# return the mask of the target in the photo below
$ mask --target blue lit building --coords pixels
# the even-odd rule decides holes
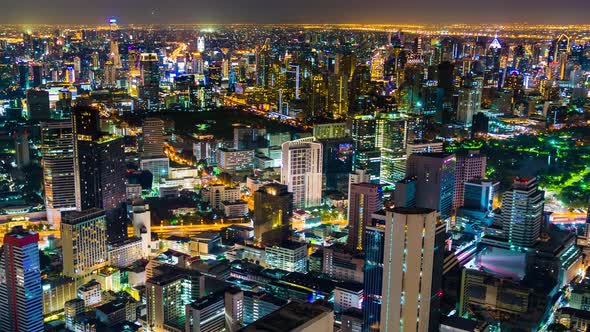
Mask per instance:
[[[44,332],[43,319],[43,296],[41,284],[39,252],[38,244],[39,234],[24,230],[20,227],[15,227],[11,232],[5,235],[3,249],[0,254],[0,331],[23,332]]]
[[[366,228],[365,241],[366,254],[365,259],[364,284],[365,300],[363,310],[363,331],[378,331],[379,327],[382,297],[382,288],[384,249],[385,227],[379,223],[377,225]]]

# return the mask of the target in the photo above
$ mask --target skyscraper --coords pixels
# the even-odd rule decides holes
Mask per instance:
[[[29,119],[33,121],[46,120],[50,118],[50,109],[49,92],[45,90],[33,89],[35,90],[27,90],[26,95],[28,115]]]
[[[76,211],[66,212],[62,215],[61,231],[63,262],[63,274],[68,277],[74,278],[78,278],[86,276],[107,264],[107,225],[105,211],[95,208],[80,212]]]
[[[16,227],[10,232],[5,235],[3,248],[0,254],[0,330],[8,332],[44,332],[43,319],[43,296],[41,284],[39,253],[38,243],[39,239],[38,234]]]
[[[416,207],[428,208],[440,211],[443,220],[451,216],[455,184],[455,172],[456,158],[454,154],[444,153],[424,153],[420,154],[413,154],[409,156],[407,164],[407,175],[410,177],[416,177]]]
[[[74,146],[72,128],[72,122],[69,120],[62,121],[50,121],[41,123],[41,146],[43,173],[44,195],[48,221],[58,230],[61,217],[61,211],[66,211],[76,209],[76,190],[74,168]]]
[[[511,189],[504,193],[502,200],[501,216],[502,228],[511,246],[520,247],[532,247],[536,242],[540,234],[544,208],[544,191],[538,190],[538,179],[534,177],[532,178],[515,178]]]
[[[144,119],[142,130],[142,136],[143,142],[142,157],[159,157],[164,155],[164,123],[163,119],[152,117]]]
[[[362,183],[360,184],[355,184],[351,186],[350,197],[348,212],[349,234],[347,243],[349,248],[355,250],[364,250],[364,240],[366,228],[370,223],[372,214],[382,208],[382,190],[379,184]]]
[[[15,149],[16,155],[16,163],[18,168],[22,168],[31,164],[30,152],[29,135],[26,130],[22,131],[19,130],[14,133],[15,137],[14,138]]]
[[[392,184],[405,178],[406,149],[407,131],[407,119],[396,113],[380,113],[376,120],[376,147],[381,151],[381,157],[380,180],[385,183]]]
[[[454,191],[453,208],[461,207],[463,204],[464,191],[465,189],[464,184],[468,181],[485,178],[486,166],[486,155],[475,149],[468,149],[470,150],[458,152],[456,156],[455,186]]]
[[[352,124],[351,136],[353,140],[353,149],[354,153],[353,158],[353,170],[360,169],[358,168],[366,169],[371,176],[371,181],[378,181],[380,174],[381,156],[379,151],[376,146],[376,122],[374,116],[366,115],[361,115],[353,117]]]
[[[379,325],[381,313],[384,253],[385,233],[385,225],[381,223],[376,223],[366,228],[365,243],[365,252],[364,287],[365,300],[363,304],[363,319],[364,331],[379,331]],[[384,222],[385,216],[380,216]]]
[[[78,210],[84,210],[92,208],[100,208],[106,211],[109,225],[107,234],[111,243],[123,240],[126,236],[127,229],[122,208],[126,198],[126,192],[125,179],[126,171],[123,141],[121,137],[100,132],[98,110],[88,107],[79,107],[74,110],[72,120],[73,125],[75,170],[76,204]]]
[[[321,205],[322,191],[322,144],[314,142],[314,138],[310,137],[292,141],[286,142],[282,144],[282,157],[281,182],[288,186],[288,190],[293,193],[293,202],[295,208],[302,208],[313,207]]]
[[[386,332],[410,330],[421,331],[438,331],[439,302],[442,295],[442,274],[444,234],[444,224],[438,222],[436,210],[421,208],[396,208],[386,212],[386,218],[383,268],[382,299],[380,321],[380,331]]]
[[[254,234],[256,239],[262,239],[263,234],[275,228],[288,225],[293,209],[293,194],[289,192],[287,186],[275,183],[271,183],[264,186],[254,193]]]
[[[157,110],[159,107],[159,85],[160,79],[158,55],[155,53],[141,53],[140,60],[141,82],[139,92],[139,97],[146,109],[153,110]]]

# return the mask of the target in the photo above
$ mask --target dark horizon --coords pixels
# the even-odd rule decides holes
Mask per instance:
[[[228,0],[221,0],[214,3],[201,1],[177,0],[167,6],[162,1],[150,0],[134,0],[124,1],[106,0],[98,2],[91,1],[85,6],[74,0],[55,0],[50,2],[35,0],[24,0],[17,2],[2,1],[0,8],[4,15],[4,24],[104,24],[108,16],[118,17],[121,24],[309,24],[450,24],[458,23],[473,24],[481,23],[498,24],[522,23],[533,24],[590,24],[590,20],[587,14],[590,9],[590,1],[582,0],[562,0],[556,9],[555,2],[547,0],[522,0],[515,3],[509,0],[501,0],[494,2],[475,2],[467,0],[455,0],[443,2],[436,0],[422,0],[407,2],[380,0],[365,0],[360,7],[357,1],[347,1],[325,0],[320,1],[304,0],[279,4],[266,0],[252,0],[247,3]]]

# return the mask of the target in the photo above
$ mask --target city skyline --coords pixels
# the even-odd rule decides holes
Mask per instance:
[[[255,0],[248,2],[246,11],[244,5],[230,1],[211,2],[180,0],[165,4],[154,0],[133,0],[122,3],[112,0],[83,3],[71,0],[60,0],[49,2],[34,0],[21,2],[5,2],[0,5],[0,9],[5,15],[3,24],[101,24],[106,16],[117,16],[124,22],[131,24],[193,24],[197,23],[208,24],[247,23],[251,24],[328,23],[388,24],[392,23],[411,24],[490,23],[497,24],[518,23],[541,24],[590,24],[586,14],[590,7],[590,3],[582,0],[565,0],[559,3],[559,11],[554,10],[555,3],[548,0],[524,0],[516,2],[505,0],[501,0],[492,4],[462,0],[441,2],[433,0],[424,0],[409,2],[378,0],[365,1],[360,5],[354,1],[323,0],[318,2],[309,0],[277,4],[268,0]]]

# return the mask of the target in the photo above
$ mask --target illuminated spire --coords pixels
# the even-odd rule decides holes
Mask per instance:
[[[494,38],[492,42],[489,47],[491,49],[501,49],[501,45],[497,38],[497,33],[496,33]]]

